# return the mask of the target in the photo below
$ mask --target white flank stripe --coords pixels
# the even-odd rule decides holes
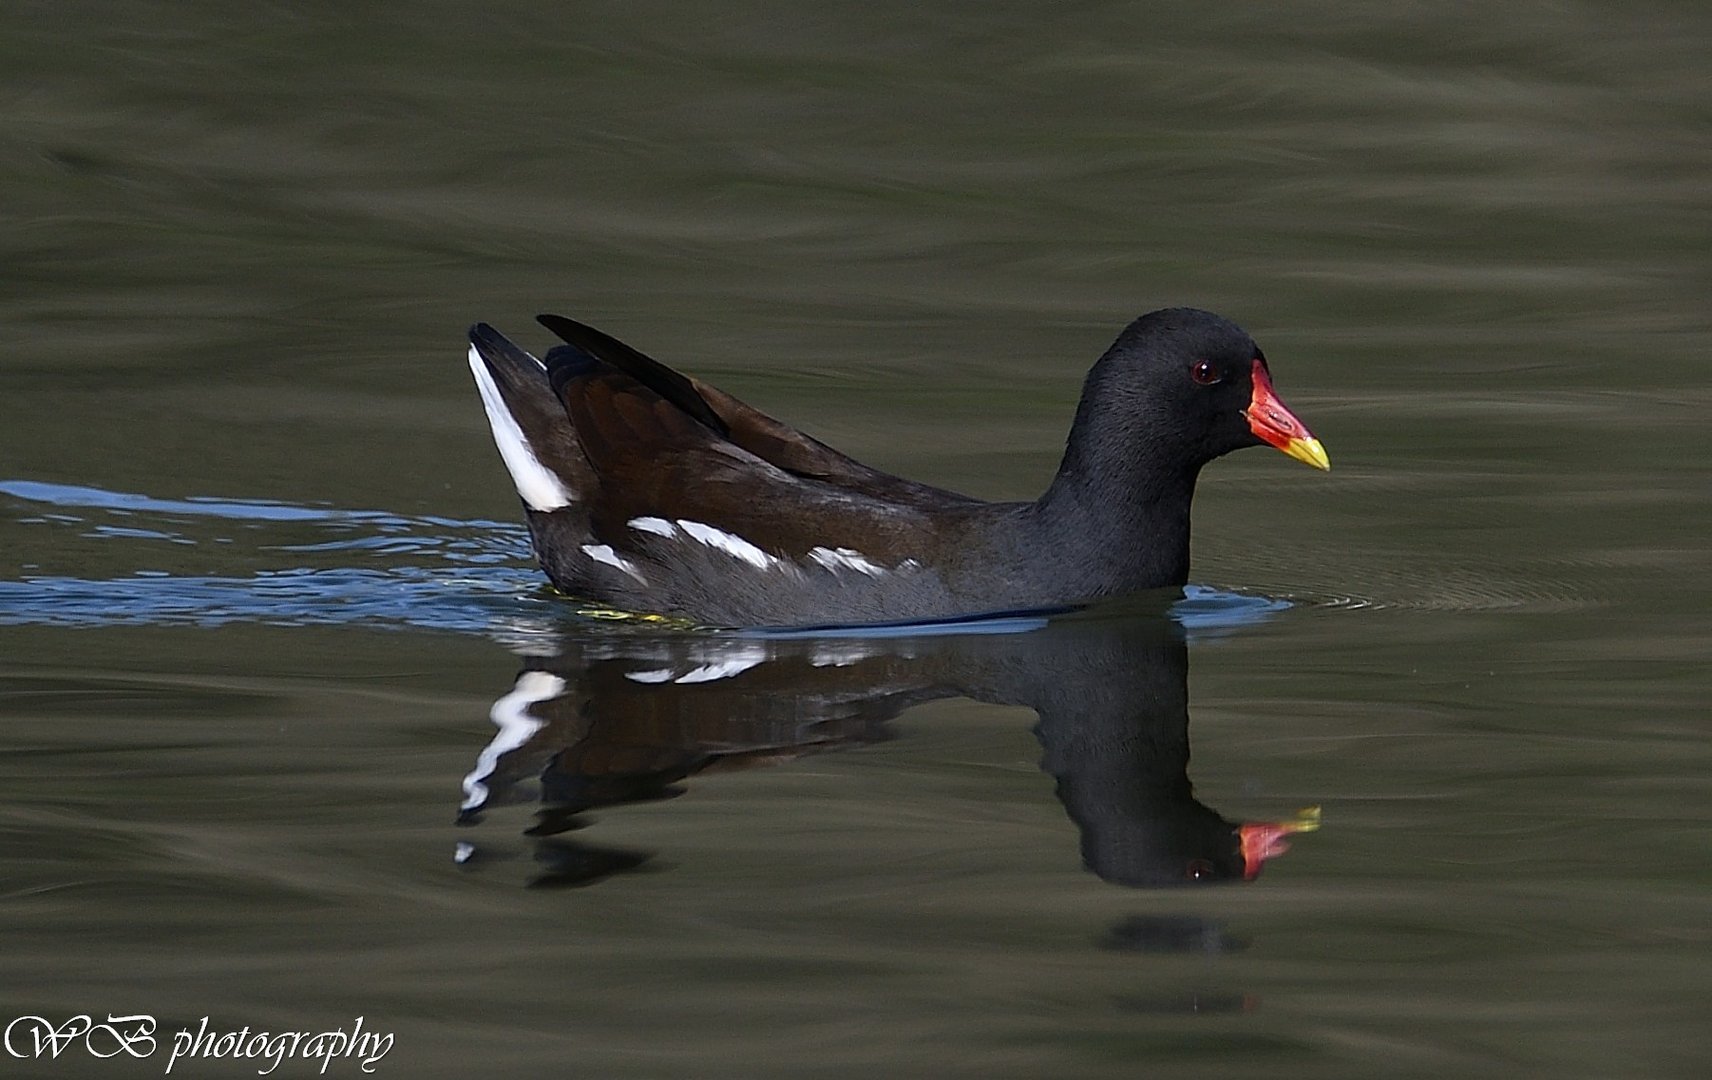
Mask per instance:
[[[674,672],[669,668],[629,672],[625,673],[625,678],[638,683],[652,684],[665,683],[672,680]]]
[[[574,501],[572,494],[558,475],[547,468],[538,460],[518,424],[506,406],[500,392],[478,350],[472,345],[469,351],[469,361],[497,447],[520,496],[529,507],[542,513],[566,507]]]
[[[678,531],[676,526],[670,521],[656,517],[637,517],[626,522],[630,528],[670,538],[675,537]]]
[[[691,537],[704,544],[718,549],[759,569],[766,569],[777,564],[778,560],[742,538],[703,523],[678,518],[677,524]]]
[[[852,569],[872,577],[878,577],[888,572],[886,569],[872,562],[859,552],[848,548],[831,549],[824,547],[815,547],[808,552],[809,558],[828,570]]]
[[[616,554],[610,545],[585,544],[581,546],[581,551],[595,561],[617,568],[645,586],[648,582],[630,561]]]
[[[545,723],[528,712],[529,706],[553,699],[564,691],[567,684],[563,679],[545,672],[529,671],[519,676],[512,691],[495,702],[490,711],[490,719],[500,729],[479,755],[474,769],[463,780],[465,798],[461,808],[468,810],[481,806],[488,798],[488,789],[484,781],[492,774],[502,754],[523,746]]]

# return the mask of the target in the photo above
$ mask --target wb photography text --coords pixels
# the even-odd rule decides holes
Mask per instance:
[[[85,1013],[56,1022],[39,1015],[18,1016],[6,1024],[2,1046],[10,1058],[55,1060],[80,1057],[149,1059],[165,1049],[165,1074],[170,1074],[177,1063],[188,1060],[246,1060],[255,1062],[257,1075],[270,1075],[288,1060],[319,1061],[318,1073],[326,1074],[335,1061],[356,1063],[364,1074],[374,1072],[377,1063],[393,1049],[394,1034],[364,1030],[365,1017],[357,1016],[349,1030],[258,1032],[248,1027],[222,1031],[206,1015],[197,1022],[157,1036],[157,1018],[148,1014],[107,1014],[104,1023]]]

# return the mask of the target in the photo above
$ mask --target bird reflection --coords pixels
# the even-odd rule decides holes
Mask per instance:
[[[1315,811],[1286,822],[1231,822],[1195,798],[1188,776],[1187,650],[1181,626],[1167,618],[1083,618],[1057,620],[1026,632],[930,634],[837,637],[565,630],[555,655],[529,658],[512,688],[490,711],[498,731],[465,781],[460,822],[470,825],[495,806],[540,799],[541,808],[531,834],[543,869],[535,884],[580,885],[646,866],[651,853],[603,846],[567,835],[582,828],[591,809],[677,797],[686,778],[726,770],[781,764],[802,756],[871,743],[890,737],[886,723],[912,705],[955,696],[1034,709],[1043,770],[1055,777],[1057,796],[1079,829],[1082,860],[1089,870],[1114,885],[1153,888],[1253,879],[1265,861],[1285,850],[1285,835],[1315,827]]]

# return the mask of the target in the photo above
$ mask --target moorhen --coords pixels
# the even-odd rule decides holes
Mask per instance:
[[[1225,452],[1266,443],[1322,470],[1330,467],[1322,446],[1274,394],[1265,357],[1246,332],[1220,315],[1176,307],[1141,316],[1124,329],[1087,376],[1060,468],[1046,492],[1035,502],[987,502],[878,471],[586,325],[552,314],[538,320],[565,341],[538,360],[483,323],[471,328],[469,361],[500,453],[524,504],[534,552],[558,590],[621,612],[666,615],[709,627],[844,625],[939,620],[1000,612],[1068,608],[1105,597],[1185,583],[1189,567],[1190,506],[1199,469]]]

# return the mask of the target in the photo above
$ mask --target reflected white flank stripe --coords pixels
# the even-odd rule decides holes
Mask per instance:
[[[740,657],[698,667],[673,680],[676,684],[690,684],[708,682],[733,676],[758,665],[765,657],[748,658]]]
[[[490,719],[500,729],[479,755],[475,767],[463,780],[465,796],[461,809],[469,810],[481,807],[489,796],[485,780],[491,775],[504,754],[524,745],[546,722],[528,713],[529,706],[558,697],[568,686],[563,679],[545,672],[529,671],[519,676],[512,691],[495,702],[490,711]]]

